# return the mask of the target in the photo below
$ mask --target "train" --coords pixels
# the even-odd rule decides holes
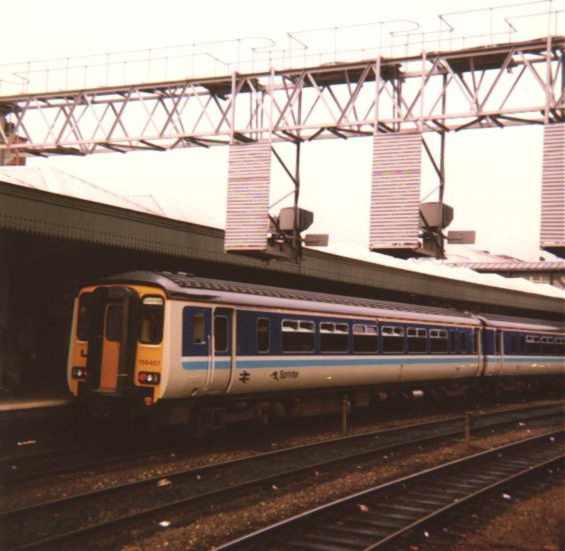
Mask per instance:
[[[150,417],[164,423],[186,423],[201,427],[218,427],[232,421],[254,419],[270,420],[287,417],[322,414],[337,410],[346,400],[353,407],[367,407],[391,397],[425,395],[442,400],[456,400],[475,392],[521,391],[534,388],[563,388],[565,369],[565,324],[559,322],[464,311],[453,308],[428,306],[214,279],[180,272],[134,271],[107,277],[81,288],[74,302],[67,371],[68,387],[78,401],[100,415],[126,414],[133,418]]]

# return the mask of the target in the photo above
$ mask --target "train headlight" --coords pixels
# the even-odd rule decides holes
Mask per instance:
[[[72,377],[75,379],[85,379],[87,375],[87,371],[86,368],[82,367],[73,367],[72,370]]]
[[[156,373],[146,372],[138,372],[138,383],[145,384],[156,385],[160,383],[160,374]]]

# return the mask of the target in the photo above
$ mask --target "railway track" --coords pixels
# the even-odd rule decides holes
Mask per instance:
[[[169,455],[173,452],[178,460],[178,454],[194,455],[195,443],[186,439],[186,435],[170,432],[165,434],[161,432],[153,437],[149,446],[144,430],[129,437],[126,443],[122,435],[107,439],[108,428],[104,428],[99,438],[81,441],[81,432],[74,430],[77,434],[66,442],[59,433],[58,440],[47,441],[23,438],[23,445],[14,447],[10,450],[0,452],[0,487],[8,491],[13,487],[54,476],[96,469],[98,472],[131,463],[138,463],[165,453]],[[237,447],[239,448],[244,434],[238,438]],[[94,428],[87,429],[86,433],[91,433]],[[265,450],[267,446],[261,446],[257,448]],[[458,417],[455,412],[452,418]],[[68,435],[68,430],[63,432]]]
[[[47,477],[94,469],[100,470],[135,461],[140,462],[145,459],[164,453],[190,451],[189,443],[185,442],[174,445],[169,441],[148,444],[140,438],[129,438],[120,442],[97,439],[81,442],[76,439],[71,442],[63,442],[58,448],[53,444],[40,446],[36,449],[32,446],[25,446],[0,457],[0,487],[8,488],[16,486],[23,482],[27,483]]]
[[[145,480],[97,490],[11,511],[0,513],[0,531],[5,534],[5,549],[30,549],[46,546],[59,548],[64,542],[74,541],[74,548],[80,548],[76,541],[102,530],[121,531],[141,520],[145,529],[157,529],[156,515],[195,506],[199,512],[209,503],[226,501],[259,489],[301,479],[310,479],[314,471],[323,473],[339,466],[355,463],[380,461],[384,454],[459,438],[463,432],[462,417],[362,434],[306,445],[258,454],[250,457],[179,472],[162,477],[152,477]],[[562,405],[523,409],[486,414],[476,419],[474,431],[478,433],[497,430],[527,421],[532,428],[537,423],[544,424],[562,421],[564,410]]]
[[[544,469],[533,469],[522,477],[517,477],[503,485],[503,489],[494,490],[484,495],[484,499],[469,500],[466,506],[455,508],[451,511],[437,517],[437,522],[430,523],[428,528],[424,530],[415,530],[393,544],[400,551],[414,551],[415,546],[421,551],[433,551],[438,549],[450,549],[461,542],[469,542],[495,519],[501,519],[495,524],[504,525],[504,515],[513,516],[512,509],[520,504],[554,489],[564,488],[565,480],[565,461],[558,465],[550,464]],[[524,548],[528,547],[532,548],[531,543],[523,542]],[[508,542],[509,548],[516,545]],[[540,541],[538,547],[543,548]]]
[[[525,476],[531,477],[544,470],[565,463],[565,430],[560,430],[489,450],[377,486],[311,510],[217,547],[216,551],[270,550],[337,551],[353,550],[366,551],[394,546],[411,532],[424,530],[442,516],[447,515]]]

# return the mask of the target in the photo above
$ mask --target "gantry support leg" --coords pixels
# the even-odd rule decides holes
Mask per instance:
[[[10,112],[6,107],[0,106],[0,146],[8,145],[17,143],[21,143],[25,141],[15,133],[13,124],[7,119]],[[25,165],[26,157],[17,150],[13,151],[9,151],[5,149],[0,149],[0,166],[15,165]]]

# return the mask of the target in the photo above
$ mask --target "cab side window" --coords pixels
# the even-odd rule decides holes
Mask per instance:
[[[87,341],[88,337],[90,324],[89,315],[89,310],[91,302],[92,297],[92,293],[85,293],[80,296],[78,307],[77,329],[76,331],[78,340],[83,341]]]
[[[163,335],[164,307],[164,300],[160,297],[155,297],[149,296],[143,298],[142,302],[139,335],[139,342],[143,344],[157,344],[161,343]]]

